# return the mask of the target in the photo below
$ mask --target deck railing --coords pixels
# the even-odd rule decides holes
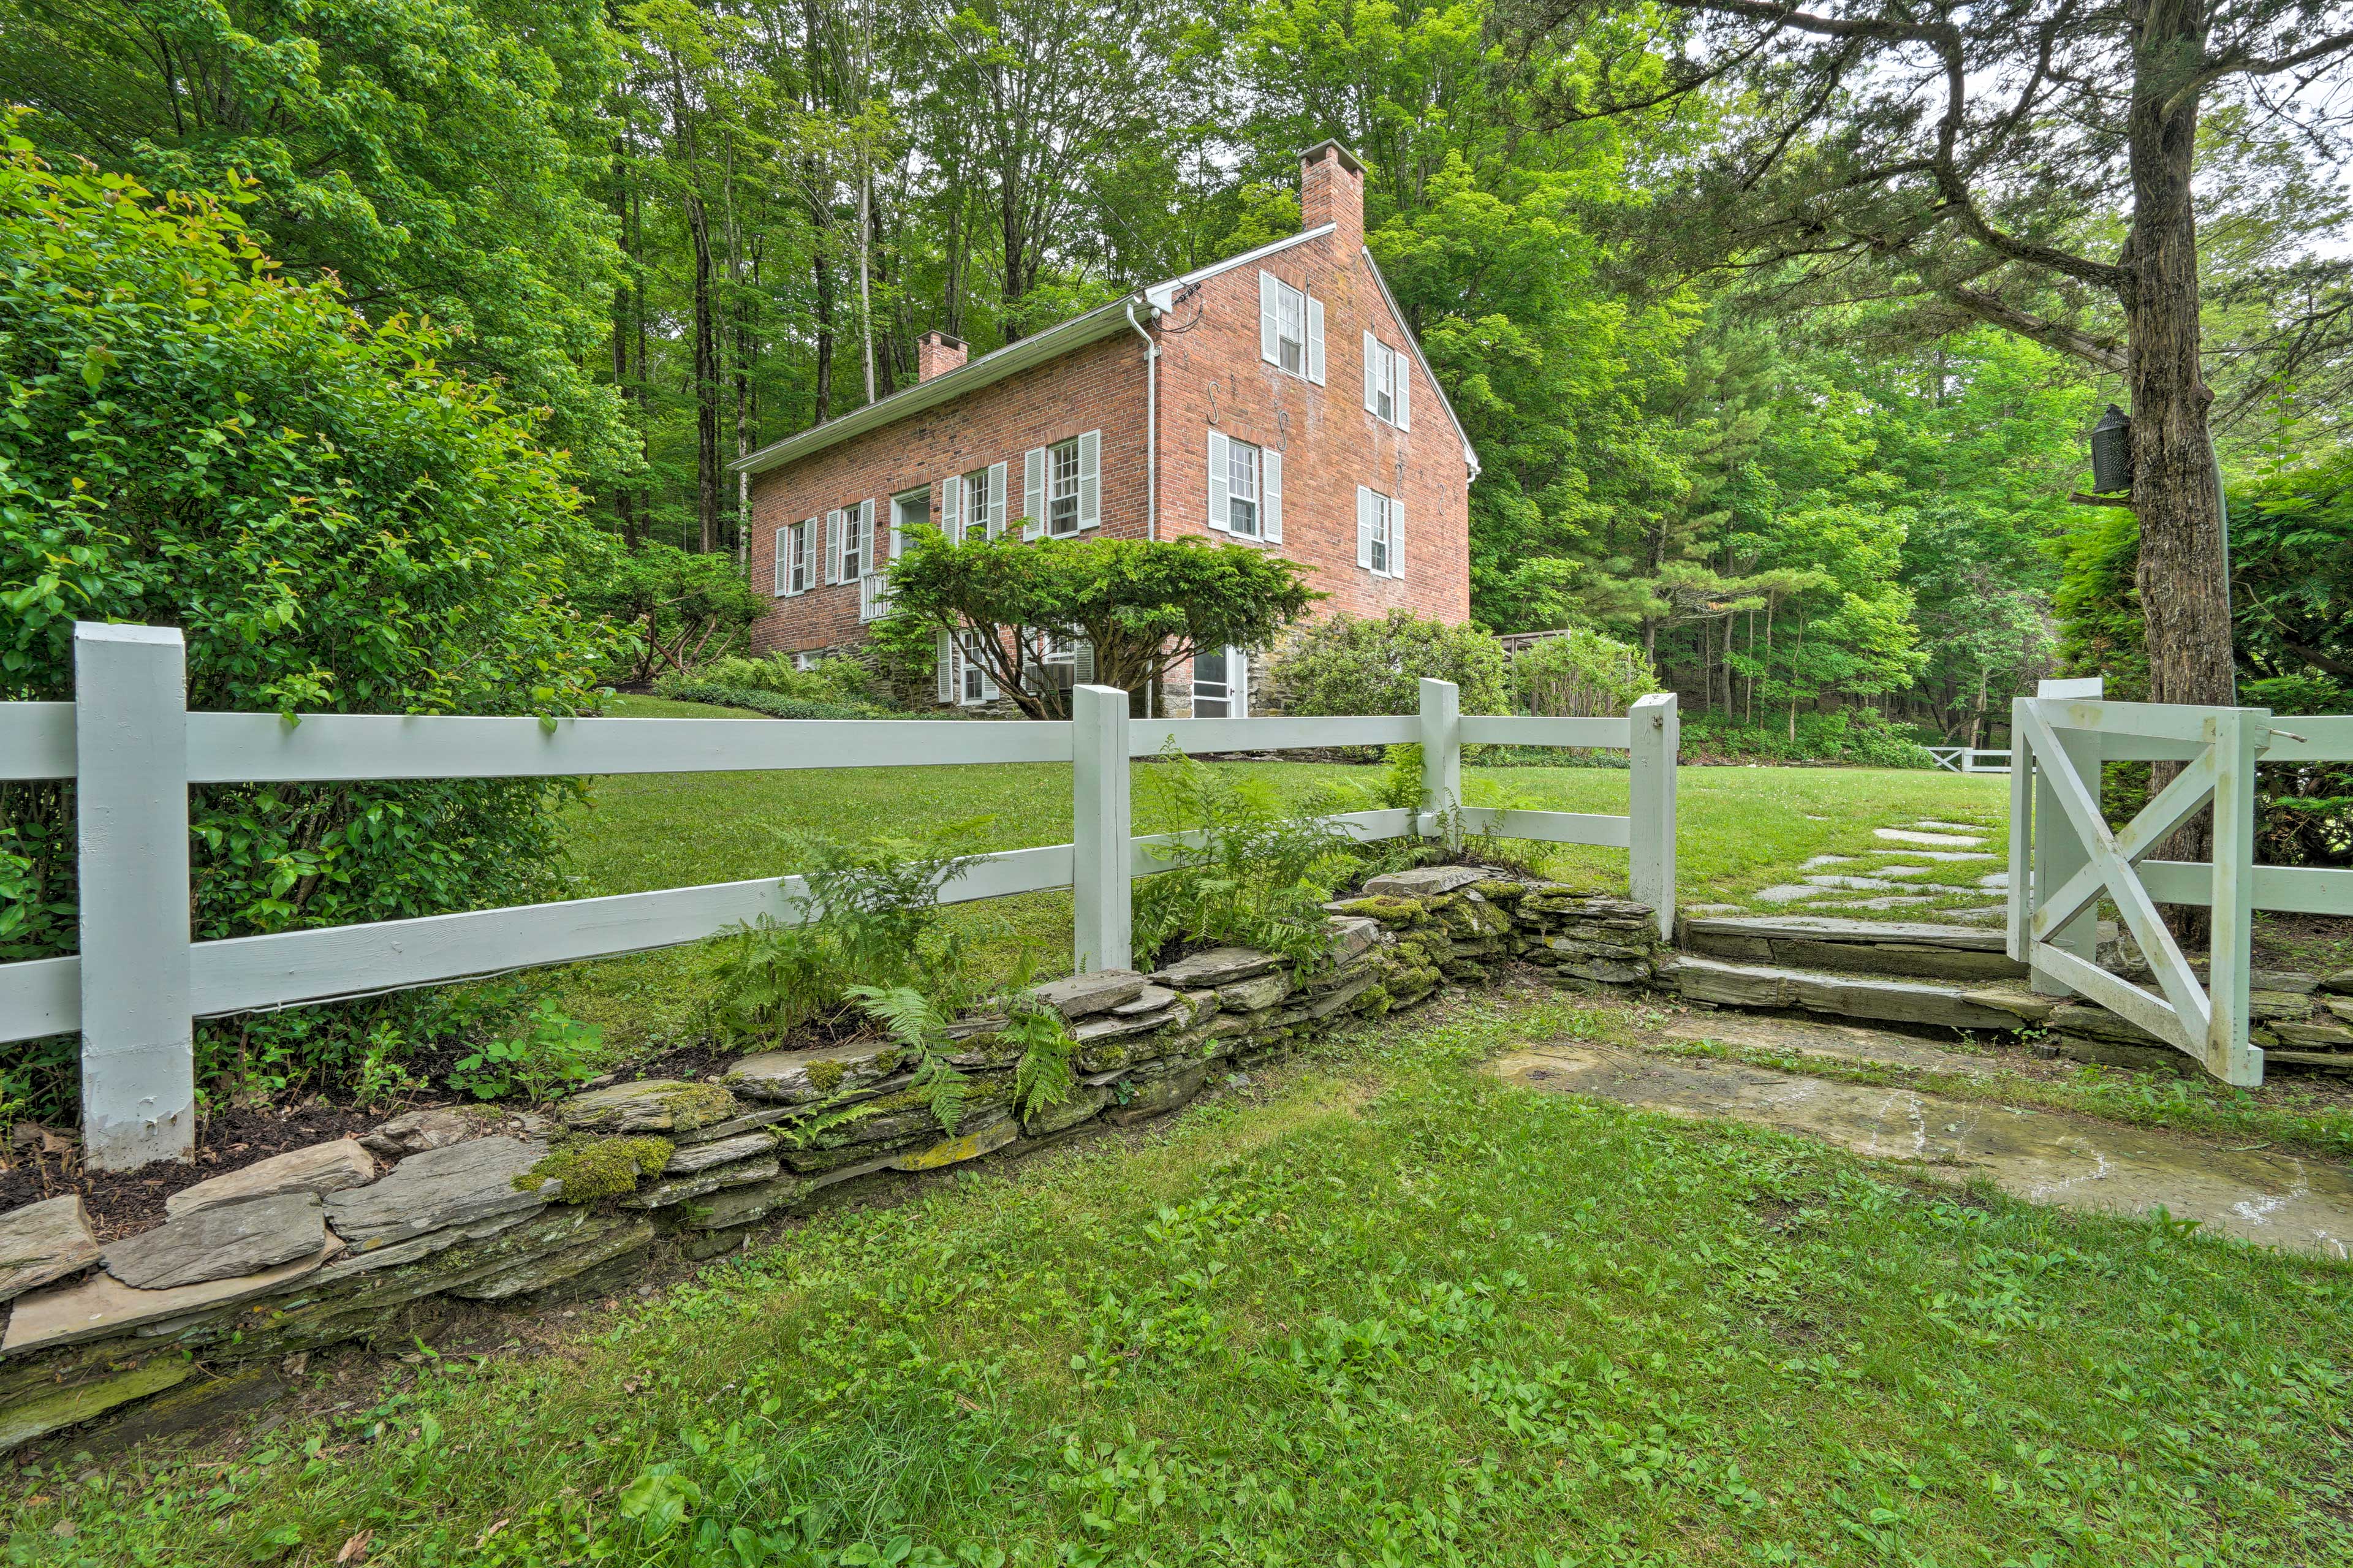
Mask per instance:
[[[79,1032],[85,1162],[106,1170],[189,1155],[195,1132],[194,1020],[696,942],[742,921],[801,919],[806,885],[790,876],[195,942],[190,930],[188,786],[209,783],[524,777],[1027,763],[1073,763],[1073,841],[985,856],[942,894],[955,903],[1068,887],[1074,893],[1073,962],[1082,971],[1130,964],[1131,879],[1168,868],[1162,849],[1183,836],[1136,838],[1130,830],[1129,763],[1174,744],[1187,753],[1421,744],[1426,809],[1357,812],[1337,819],[1358,840],[1466,832],[1628,849],[1632,896],[1655,907],[1662,935],[1672,931],[1677,710],[1672,693],[1643,698],[1626,719],[1462,716],[1454,685],[1423,679],[1418,713],[1375,717],[1133,720],[1124,691],[1081,686],[1071,721],[934,724],[917,721],[311,715],[186,711],[183,641],[173,629],[85,624],[76,628],[76,701],[0,704],[0,779],[76,781],[80,938],[79,953],[0,965],[0,1042]],[[1486,743],[1628,750],[1631,762],[1627,816],[1461,806],[1461,747]]]

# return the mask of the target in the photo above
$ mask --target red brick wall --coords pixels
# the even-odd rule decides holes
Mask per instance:
[[[1360,248],[1332,235],[1213,278],[1160,323],[1158,535],[1229,539],[1207,527],[1207,438],[1210,429],[1283,452],[1282,544],[1261,546],[1310,567],[1314,586],[1331,595],[1316,612],[1380,616],[1394,606],[1457,623],[1469,617],[1467,469],[1461,442],[1430,380],[1414,365],[1410,431],[1400,431],[1363,409],[1363,332],[1367,326],[1393,347],[1407,342]],[[928,485],[936,522],[940,479],[1000,461],[1008,464],[1009,518],[1019,515],[1025,451],[1100,427],[1103,533],[1142,538],[1145,531],[1145,365],[1140,340],[1127,331],[754,479],[751,580],[765,595],[772,590],[775,531],[779,525],[873,497],[880,532],[887,530],[889,498],[902,490]],[[1327,377],[1320,387],[1259,358],[1258,275],[1262,268],[1324,301]],[[860,639],[856,584],[839,584],[781,599],[753,633],[759,652],[841,648]],[[1362,483],[1404,501],[1403,577],[1377,577],[1356,564],[1356,488]],[[1189,672],[1174,676],[1165,710],[1189,710]]]

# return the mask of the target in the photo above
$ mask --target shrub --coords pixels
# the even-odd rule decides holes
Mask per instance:
[[[531,416],[443,367],[463,356],[441,330],[399,318],[373,328],[345,304],[333,280],[301,285],[278,278],[233,212],[208,196],[156,197],[121,175],[53,172],[12,135],[0,166],[0,701],[72,696],[72,624],[79,619],[176,626],[186,640],[189,705],[196,710],[553,715],[594,710],[594,673],[618,640],[565,597],[603,549]],[[558,781],[503,780],[202,786],[191,792],[194,935],[201,940],[531,901],[556,895]],[[0,962],[69,952],[76,945],[73,834],[69,791],[56,784],[0,783]],[[269,1052],[285,1081],[348,1077],[442,1003],[401,998],[198,1026],[199,1075],[207,1080]],[[27,1093],[43,1117],[69,1116],[77,1082],[69,1038],[11,1048],[2,1089]]]
[[[681,675],[713,661],[754,664],[765,661],[720,659],[741,643],[764,605],[725,554],[691,552],[650,540],[631,552],[615,548],[605,552],[574,595],[582,607],[632,633],[633,640],[608,671],[614,679],[641,683],[665,672]]]
[[[1271,674],[1285,712],[1304,715],[1411,713],[1419,709],[1420,678],[1453,681],[1460,689],[1461,712],[1500,715],[1510,710],[1509,664],[1496,638],[1473,626],[1419,617],[1399,608],[1378,619],[1336,615],[1298,632],[1278,654]]]
[[[1728,723],[1716,715],[1700,715],[1683,722],[1681,750],[1686,760],[1754,759],[1775,762],[1829,762],[1881,768],[1924,768],[1935,765],[1926,751],[1876,709],[1851,709],[1830,713],[1799,713],[1795,721],[1795,740],[1781,724],[1750,727]]]
[[[1237,943],[1280,954],[1300,966],[1310,966],[1327,954],[1329,933],[1323,905],[1358,866],[1352,840],[1324,814],[1282,807],[1261,780],[1236,781],[1174,750],[1174,744],[1145,774],[1145,787],[1165,819],[1187,826],[1190,841],[1151,850],[1172,868],[1138,883],[1134,896],[1133,942],[1139,963],[1148,968],[1179,943]]]
[[[1627,714],[1635,700],[1659,689],[1658,677],[1641,650],[1584,628],[1576,628],[1525,647],[1511,658],[1511,675],[1518,708],[1528,714],[1559,717],[1614,717]]]
[[[485,1100],[504,1099],[518,1093],[535,1104],[596,1075],[593,1058],[602,1040],[601,1030],[571,1018],[551,996],[540,1000],[522,1032],[506,1039],[492,1039],[456,1062],[447,1079],[451,1089]]]
[[[711,685],[765,691],[783,697],[854,706],[871,706],[875,700],[871,672],[854,658],[824,658],[809,669],[797,668],[790,656],[772,655],[765,658],[723,657],[696,666],[690,676],[670,676],[656,685],[684,680]]]
[[[713,1021],[724,1035],[746,1049],[807,1026],[839,1036],[858,1027],[855,987],[911,990],[944,1005],[963,1000],[965,970],[961,942],[940,926],[938,894],[970,868],[974,858],[964,850],[978,823],[951,824],[921,841],[884,837],[852,845],[799,833],[781,836],[803,863],[799,923],[786,925],[767,919],[733,928],[715,938]]]
[[[838,720],[913,717],[841,702],[786,696],[764,689],[714,684],[690,679],[656,682],[655,694],[669,700],[747,709],[780,719],[807,720]]]

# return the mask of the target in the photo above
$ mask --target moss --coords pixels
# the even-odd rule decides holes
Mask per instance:
[[[671,1114],[674,1130],[686,1132],[731,1119],[739,1111],[736,1100],[728,1090],[715,1084],[684,1084],[658,1095],[658,1102]]]
[[[847,1072],[846,1064],[838,1060],[827,1059],[808,1063],[805,1070],[807,1078],[812,1089],[821,1095],[829,1095],[839,1087]]]
[[[561,1183],[559,1201],[569,1204],[586,1204],[634,1192],[639,1176],[658,1173],[666,1165],[675,1149],[670,1139],[633,1136],[573,1139],[565,1142],[512,1181],[518,1191],[536,1192],[551,1180]]]
[[[1386,926],[1394,927],[1419,924],[1428,915],[1428,907],[1422,900],[1396,895],[1372,895],[1347,901],[1338,906],[1337,913],[1370,918]]]

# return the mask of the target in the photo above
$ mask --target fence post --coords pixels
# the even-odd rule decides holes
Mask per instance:
[[[1674,937],[1676,868],[1676,795],[1679,746],[1679,700],[1672,692],[1648,695],[1634,702],[1630,711],[1630,892],[1634,900],[1652,906],[1660,937],[1671,942]]]
[[[2096,802],[2102,795],[2102,742],[2097,732],[2059,731],[2062,757],[2036,756],[2032,796],[2031,890],[2028,919],[2048,893],[2056,890],[2089,861],[2088,853],[2074,833],[2044,775],[2055,767],[2072,767]],[[2096,905],[2042,940],[2091,963],[2097,960]],[[2037,700],[2100,700],[2104,693],[2104,678],[2045,679],[2038,683]],[[2072,996],[2074,989],[2030,963],[2030,987],[2039,994]]]
[[[1425,810],[1439,815],[1439,829],[1447,835],[1449,847],[1460,847],[1461,840],[1460,811],[1461,805],[1460,693],[1456,683],[1425,678],[1419,681],[1419,706]],[[1416,832],[1424,831],[1417,821]]]
[[[1097,684],[1073,688],[1073,810],[1074,969],[1080,973],[1132,967],[1131,839],[1129,696],[1125,691]]]
[[[195,1132],[194,1054],[190,995],[190,897],[185,650],[177,629],[80,623],[75,628],[77,778],[81,1031],[81,1090],[85,1163],[92,1169],[115,1170],[192,1156]]]
[[[2211,1014],[2204,1058],[2207,1069],[2232,1085],[2253,1087],[2263,1081],[2263,1054],[2249,1041],[2250,1006],[2257,744],[2272,716],[2270,710],[2224,709],[2215,710],[2216,784],[2211,804],[2213,843],[2208,989]]]

